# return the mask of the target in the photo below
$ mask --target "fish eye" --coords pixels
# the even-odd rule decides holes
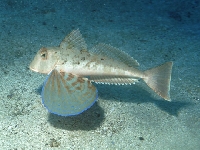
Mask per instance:
[[[46,60],[47,58],[47,53],[46,52],[42,52],[41,55],[40,55],[43,60]]]
[[[42,48],[40,54],[41,58],[44,60],[48,59],[47,58],[47,49],[46,48]]]
[[[40,57],[45,58],[46,54],[44,53],[40,55],[42,56]]]

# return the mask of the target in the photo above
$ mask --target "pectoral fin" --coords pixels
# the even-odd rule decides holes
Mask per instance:
[[[91,82],[86,79],[77,76],[72,74],[68,74],[61,72],[60,74],[57,70],[53,70],[48,76],[44,84],[42,91],[42,102],[51,114],[52,113],[63,116],[67,116],[76,115],[81,113],[89,108],[94,104],[98,97],[97,89],[93,86]]]

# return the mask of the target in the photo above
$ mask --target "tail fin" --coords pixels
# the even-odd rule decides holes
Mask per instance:
[[[146,78],[144,78],[144,80],[149,87],[153,90],[160,96],[166,100],[171,101],[169,92],[170,90],[171,73],[172,69],[173,62],[166,62],[166,63],[157,67],[151,69],[144,72],[146,76]]]

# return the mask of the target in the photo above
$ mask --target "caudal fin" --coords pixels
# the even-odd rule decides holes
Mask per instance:
[[[166,100],[170,101],[170,92],[169,94],[170,88],[171,74],[173,62],[167,62],[157,67],[151,69],[144,72],[146,76],[144,79],[144,80],[149,87],[153,90],[160,96]]]

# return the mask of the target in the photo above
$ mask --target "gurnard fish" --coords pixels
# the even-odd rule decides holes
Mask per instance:
[[[78,29],[72,31],[60,44],[58,47],[42,47],[37,53],[29,67],[33,71],[41,73],[49,74],[44,82],[41,95],[42,97],[42,102],[49,112],[59,115],[64,116],[78,115],[92,106],[98,98],[98,92],[96,88],[91,82],[106,84],[115,84],[120,85],[133,84],[141,79],[158,95],[164,99],[170,101],[170,84],[172,67],[173,63],[171,62],[167,62],[157,67],[145,71],[141,71],[138,69],[139,63],[126,53],[110,45],[101,43],[94,46],[91,50],[87,50],[87,46],[79,30]]]

